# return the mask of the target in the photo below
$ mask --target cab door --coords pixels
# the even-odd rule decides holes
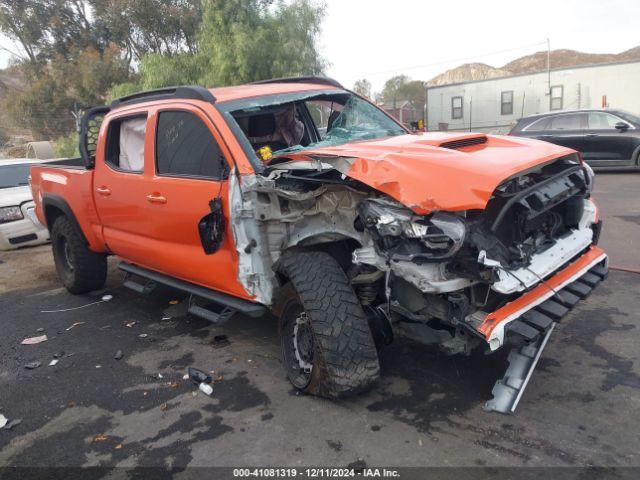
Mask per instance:
[[[229,219],[228,191],[229,187],[228,176],[232,159],[211,119],[199,107],[183,104],[165,104],[152,113],[151,120],[154,126],[155,136],[152,149],[152,164],[153,170],[142,194],[145,198],[145,214],[149,223],[146,266],[152,269],[180,279],[240,297],[250,298],[238,280],[238,261]],[[211,241],[212,230],[223,231],[218,241]]]
[[[105,118],[106,126],[97,151],[93,185],[93,196],[100,221],[103,236],[110,251],[130,262],[143,264],[148,254],[146,243],[147,233],[150,227],[147,211],[148,203],[144,193],[144,184],[149,181],[149,173],[145,165],[151,159],[153,144],[148,112],[139,110],[134,113],[124,113]]]

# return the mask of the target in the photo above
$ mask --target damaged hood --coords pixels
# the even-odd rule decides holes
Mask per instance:
[[[505,180],[565,155],[572,154],[573,150],[548,143],[527,138],[478,134],[425,133],[401,135],[380,140],[356,142],[330,147],[306,149],[298,153],[285,155],[293,160],[314,159],[330,165],[345,175],[368,185],[386,194],[410,208],[418,214],[426,214],[435,210],[459,211],[473,209],[484,209],[494,190]]]

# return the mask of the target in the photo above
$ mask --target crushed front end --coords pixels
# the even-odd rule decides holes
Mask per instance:
[[[427,344],[438,344],[443,351],[452,354],[467,354],[477,347],[493,351],[507,345],[515,349],[510,356],[511,368],[494,389],[495,399],[487,403],[487,409],[505,412],[513,411],[554,326],[566,313],[592,290],[607,275],[607,256],[597,245],[601,225],[595,205],[590,197],[593,181],[593,172],[580,162],[577,155],[568,155],[531,172],[521,174],[501,183],[494,191],[484,210],[456,212],[435,212],[421,217],[389,198],[371,198],[360,203],[357,227],[371,236],[371,244],[353,251],[353,264],[362,266],[359,275],[372,279],[376,270],[384,273],[378,279],[380,296],[370,303],[381,301],[377,308],[390,320],[393,331]],[[359,279],[354,287],[362,289],[364,284]]]

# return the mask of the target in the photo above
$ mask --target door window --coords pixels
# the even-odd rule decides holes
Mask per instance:
[[[570,130],[578,130],[582,129],[582,114],[568,114],[566,115],[559,115],[552,118],[550,128],[555,131]]]
[[[147,116],[137,116],[111,120],[109,124],[107,138],[106,154],[105,159],[106,163],[117,170],[132,173],[141,173],[144,168],[144,148]]]
[[[623,120],[611,114],[603,112],[592,112],[588,114],[588,128],[592,130],[615,130],[615,125]]]
[[[226,178],[228,170],[226,161],[218,144],[206,124],[195,114],[185,111],[164,111],[159,113],[156,143],[156,169],[158,174],[173,176],[192,176],[219,179]]]

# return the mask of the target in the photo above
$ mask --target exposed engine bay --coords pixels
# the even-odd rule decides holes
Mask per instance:
[[[447,353],[466,353],[486,343],[486,338],[477,330],[479,314],[496,310],[521,293],[542,282],[561,265],[584,252],[594,238],[595,207],[589,198],[592,182],[592,173],[580,164],[576,155],[568,155],[503,182],[495,189],[485,209],[450,212],[437,211],[421,216],[401,203],[346,175],[354,159],[342,157],[315,157],[311,155],[302,160],[281,158],[259,175],[236,181],[231,192],[235,235],[240,259],[241,281],[261,302],[272,306],[277,300],[278,280],[273,268],[283,251],[292,248],[324,249],[339,259],[364,307],[372,318],[372,328],[381,342],[388,342],[394,334],[403,334],[425,344],[438,344]]]

